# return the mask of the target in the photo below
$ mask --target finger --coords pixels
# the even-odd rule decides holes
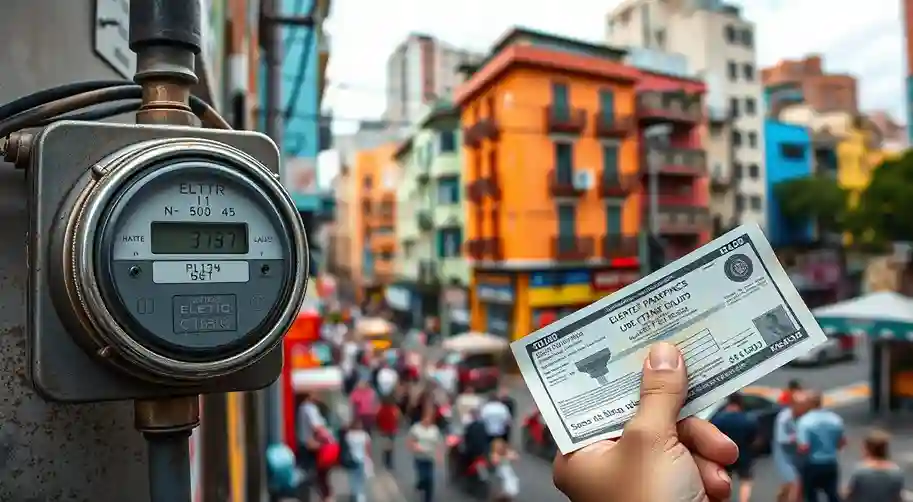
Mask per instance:
[[[738,447],[733,441],[710,422],[694,417],[689,417],[679,422],[677,428],[679,439],[689,450],[711,461],[721,465],[732,465],[738,458],[739,452]]]
[[[555,486],[571,500],[577,500],[581,498],[576,495],[589,489],[593,470],[585,468],[599,465],[602,457],[615,446],[615,441],[607,440],[589,445],[575,452],[565,455],[559,451],[556,455],[553,462],[553,481]]]
[[[694,453],[693,457],[699,471],[707,496],[712,500],[729,500],[731,496],[732,484],[731,479],[722,466]]]
[[[644,363],[639,407],[633,419],[625,428],[625,433],[655,440],[675,433],[675,425],[683,403],[687,387],[687,375],[683,359],[678,349],[672,344],[661,342],[652,346],[649,354]]]

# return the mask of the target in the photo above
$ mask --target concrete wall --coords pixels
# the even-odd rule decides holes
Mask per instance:
[[[0,164],[0,239],[5,243],[0,252],[0,435],[0,501],[147,500],[148,484],[143,439],[133,428],[132,404],[127,403],[69,406],[46,403],[34,392],[26,374],[27,365],[25,331],[27,273],[25,245],[27,222],[25,174],[7,164]],[[39,89],[78,80],[123,78],[93,53],[94,4],[92,0],[14,0],[4,2],[0,23],[4,46],[0,54],[0,102],[6,102]]]
[[[812,156],[809,132],[805,127],[780,122],[768,119],[765,123],[765,149],[767,153],[766,164],[767,197],[766,204],[768,225],[766,231],[768,238],[774,246],[807,243],[812,237],[813,228],[810,222],[799,222],[786,220],[780,212],[778,202],[772,189],[779,183],[793,179],[809,176],[812,171]],[[789,150],[793,147],[802,147],[802,158],[795,158],[794,152],[784,152],[784,147]]]

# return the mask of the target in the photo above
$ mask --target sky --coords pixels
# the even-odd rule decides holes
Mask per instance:
[[[336,119],[334,130],[351,133],[360,119],[379,118],[384,109],[385,66],[389,53],[412,32],[426,33],[452,44],[483,52],[505,31],[516,25],[596,42],[604,41],[606,14],[620,1],[616,0],[475,0],[444,1],[439,0],[333,0],[332,14],[325,24],[332,40],[324,107],[332,110]],[[859,78],[861,105],[864,110],[887,109],[898,120],[904,116],[902,85],[905,72],[905,53],[901,22],[901,0],[733,0],[734,4],[743,7],[743,15],[755,23],[759,67],[769,66],[781,59],[798,59],[810,53],[822,53],[827,71],[852,73]]]

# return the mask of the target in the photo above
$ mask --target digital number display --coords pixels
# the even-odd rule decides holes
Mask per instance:
[[[151,253],[156,254],[246,254],[249,250],[248,228],[246,223],[151,222]]]

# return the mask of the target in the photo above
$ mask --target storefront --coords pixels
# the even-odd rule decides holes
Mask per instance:
[[[509,339],[514,337],[514,315],[516,299],[516,289],[512,275],[497,275],[479,274],[476,279],[476,285],[474,298],[476,307],[481,314],[481,326],[474,327],[478,330]]]
[[[441,290],[442,298],[442,308],[440,314],[441,334],[446,337],[470,331],[469,298],[468,292],[466,288],[459,286],[446,286]]]
[[[539,329],[566,316],[639,279],[639,272],[632,270],[580,270],[533,272],[529,274],[528,305],[530,309],[531,330]]]

